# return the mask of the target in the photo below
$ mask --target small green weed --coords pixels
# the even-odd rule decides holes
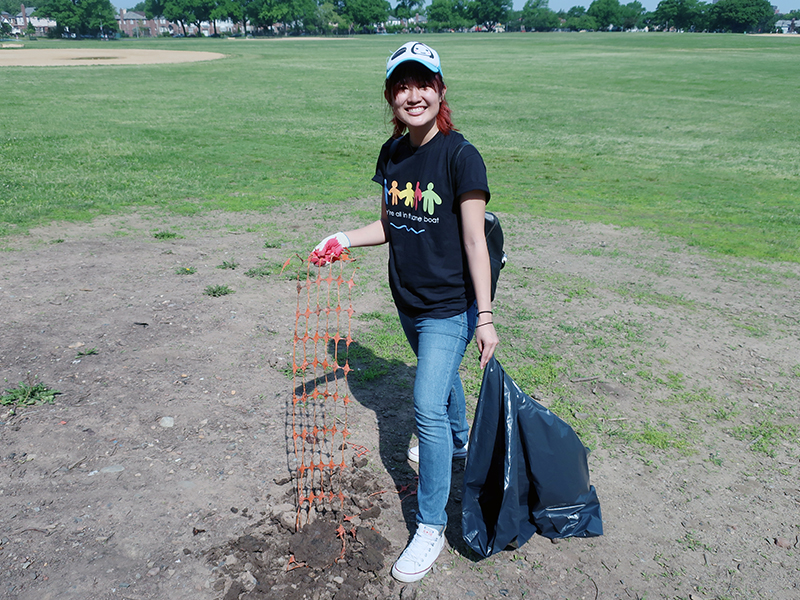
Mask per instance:
[[[283,264],[274,262],[264,261],[263,263],[246,271],[245,276],[257,279],[263,279],[267,277],[280,274],[283,269]],[[290,277],[294,277],[294,274],[288,272],[288,269],[286,274]]]
[[[683,390],[685,386],[683,382],[685,376],[681,373],[675,372],[669,372],[666,376],[666,380],[659,378],[657,379],[657,383],[664,385],[670,389],[674,391],[679,391]]]
[[[574,325],[562,322],[557,325],[557,328],[566,333],[576,333],[580,334],[584,333],[584,329],[580,326]]]
[[[219,266],[218,264],[216,268],[221,269],[227,269],[234,270],[239,265],[236,261],[232,259],[231,261],[224,261]]]
[[[204,294],[213,297],[219,297],[235,293],[235,291],[226,285],[209,285],[204,289]]]
[[[55,396],[61,393],[61,392],[49,388],[41,383],[34,383],[33,379],[29,377],[27,383],[21,381],[16,388],[6,389],[0,397],[0,405],[11,407],[11,414],[14,414],[16,407],[43,404],[53,404]]]
[[[674,402],[691,404],[689,403],[697,403],[712,404],[716,402],[716,399],[711,392],[709,388],[702,388],[698,390],[682,392],[672,395],[670,400]]]
[[[606,256],[606,257],[615,258],[620,255],[620,251],[617,249],[609,250],[604,246],[585,249],[573,253],[579,255],[585,255],[597,257]]]
[[[682,539],[676,540],[680,543],[684,544],[688,549],[692,550],[696,550],[701,549],[708,552],[713,552],[712,548],[697,538],[695,532],[691,531],[686,533]]]
[[[662,450],[666,450],[670,448],[685,452],[689,449],[689,445],[686,440],[680,438],[674,431],[673,427],[666,423],[660,423],[656,426],[652,425],[649,421],[645,421],[642,426],[638,431],[631,427],[627,427],[620,425],[619,428],[613,431],[609,431],[609,435],[619,437],[628,442],[632,442]]]
[[[612,345],[605,339],[601,336],[593,336],[589,341],[586,348],[593,349],[599,349],[608,348]]]
[[[66,242],[64,241],[66,240],[62,238],[58,238],[53,240],[49,243],[54,244],[58,244]]]
[[[641,432],[634,434],[633,438],[643,444],[652,446],[659,449],[666,449],[670,447],[674,444],[674,440],[670,433],[664,430],[656,428],[646,422]]]
[[[672,307],[679,306],[693,310],[696,306],[696,302],[681,295],[675,296],[652,291],[640,285],[634,285],[629,288],[621,287],[615,289],[621,296],[629,298],[638,304],[651,305],[662,307]]]
[[[80,357],[96,355],[98,354],[98,352],[97,348],[92,347],[85,350],[79,351],[76,356],[76,358],[80,358]]]
[[[796,441],[798,433],[798,429],[796,425],[789,424],[779,425],[774,423],[769,419],[764,419],[760,423],[753,425],[748,425],[737,427],[733,430],[733,434],[737,439],[749,442],[749,446],[753,451],[762,453],[773,458],[777,455],[777,448],[781,440]]]
[[[762,337],[768,335],[769,331],[767,327],[764,323],[753,323],[754,319],[748,321],[737,319],[732,319],[731,322],[733,326],[743,330],[751,337]]]
[[[282,247],[282,246],[281,242],[267,240],[264,244],[264,248],[271,249],[278,249]]]
[[[601,419],[594,408],[583,404],[578,401],[568,399],[561,397],[557,397],[552,402],[549,407],[552,412],[561,418],[570,425],[578,436],[586,446],[590,445],[589,439],[593,439],[595,444],[599,443],[597,436],[601,433],[603,426]]]
[[[179,267],[174,271],[178,275],[188,275],[196,273],[196,268],[194,267]]]
[[[732,419],[739,415],[740,411],[736,410],[735,405],[730,406],[732,407],[724,407],[716,408],[713,412],[713,416],[719,421],[727,421]]]
[[[162,240],[175,239],[181,237],[179,234],[169,231],[163,230],[155,233],[153,236],[155,239]]]

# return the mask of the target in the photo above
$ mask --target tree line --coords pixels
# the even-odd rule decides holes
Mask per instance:
[[[520,13],[518,22],[528,30],[547,31],[556,29],[579,30],[624,30],[637,29],[675,30],[693,32],[705,31],[742,33],[747,32],[774,32],[777,19],[784,18],[800,17],[800,11],[794,11],[787,15],[776,15],[773,8],[768,0],[719,0],[715,3],[706,3],[699,0],[661,0],[655,11],[647,11],[640,2],[634,1],[623,5],[617,0],[594,0],[587,9],[581,6],[575,6],[566,11],[555,12],[549,9],[547,0],[528,0]],[[434,2],[445,2],[453,0],[434,0]]]
[[[382,25],[390,32],[406,29],[416,32],[464,31],[476,27],[487,30],[537,31],[570,30],[608,31],[634,29],[734,32],[773,31],[778,18],[800,17],[800,10],[786,15],[776,15],[768,0],[720,0],[714,4],[696,0],[661,0],[655,11],[647,11],[638,0],[623,4],[618,0],[593,0],[588,7],[575,6],[566,11],[552,11],[547,0],[528,0],[521,10],[513,10],[512,0],[433,0],[426,8],[424,0],[399,0],[394,8],[385,0],[144,0],[132,9],[143,12],[149,17],[163,17],[181,26],[185,34],[189,25],[227,20],[242,24],[248,33],[276,32],[273,24],[280,23],[280,33],[323,35],[375,32]],[[38,0],[35,15],[55,20],[58,26],[54,34],[59,36],[64,30],[85,35],[94,35],[116,29],[116,11],[109,0]],[[19,10],[19,0],[0,0],[0,8],[15,15]],[[386,23],[390,14],[406,22],[393,26]],[[424,15],[428,22],[416,24],[415,15]]]

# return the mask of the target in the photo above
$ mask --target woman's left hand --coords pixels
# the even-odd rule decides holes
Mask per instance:
[[[499,338],[492,322],[487,321],[482,324],[479,322],[475,332],[475,336],[478,349],[480,353],[480,363],[481,369],[485,368],[489,361],[492,357],[496,348],[499,343]]]

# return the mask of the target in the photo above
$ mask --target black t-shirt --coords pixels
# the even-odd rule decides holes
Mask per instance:
[[[490,195],[484,163],[478,151],[470,144],[463,145],[464,136],[454,131],[446,135],[439,133],[428,143],[418,148],[411,147],[407,135],[397,144],[390,158],[389,154],[394,140],[390,139],[382,146],[373,180],[383,186],[382,198],[388,213],[389,280],[394,299],[400,311],[410,316],[424,315],[433,318],[447,318],[465,311],[473,303],[475,298],[462,241],[462,225],[458,199],[461,194],[474,190],[486,191],[487,203]]]

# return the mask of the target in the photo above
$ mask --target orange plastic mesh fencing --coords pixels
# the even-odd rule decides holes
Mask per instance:
[[[345,253],[324,266],[316,267],[305,260],[297,276],[297,302],[293,348],[293,391],[291,420],[293,449],[296,457],[296,495],[298,503],[296,525],[298,529],[308,520],[311,509],[343,507],[345,498],[341,483],[341,470],[346,467],[345,453],[349,436],[347,414],[350,395],[347,381],[350,370],[348,359],[353,311],[351,299],[355,273],[349,253]]]

